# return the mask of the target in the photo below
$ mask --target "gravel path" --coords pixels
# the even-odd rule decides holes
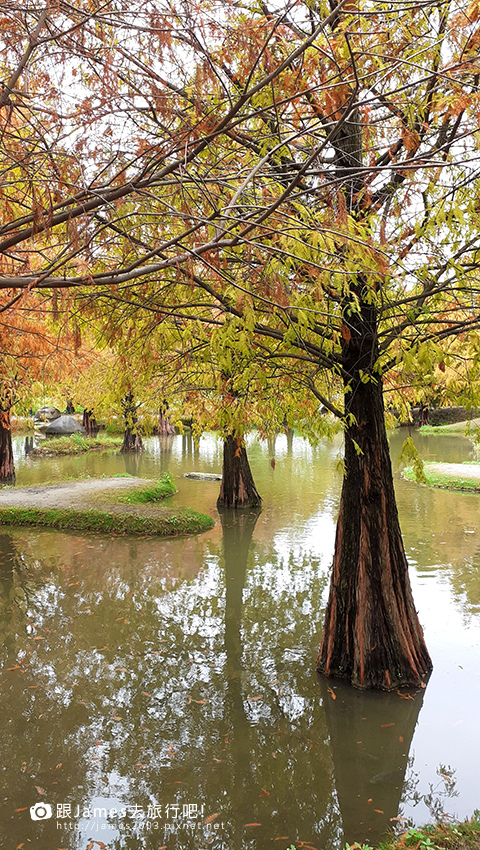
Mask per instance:
[[[21,488],[11,487],[0,489],[0,507],[10,507],[67,508],[105,507],[109,494],[113,491],[125,491],[137,487],[145,488],[155,483],[147,479],[129,478],[106,478],[67,482],[51,485],[44,485]]]
[[[426,466],[427,471],[454,479],[463,479],[480,480],[480,463],[428,463]]]

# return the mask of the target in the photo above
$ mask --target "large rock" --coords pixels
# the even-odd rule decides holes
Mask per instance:
[[[51,422],[45,430],[45,435],[67,435],[75,433],[84,433],[84,429],[74,417],[67,415],[61,415]]]
[[[60,411],[56,408],[52,406],[45,406],[36,411],[34,415],[34,422],[49,422],[53,421],[57,419],[62,415]]]

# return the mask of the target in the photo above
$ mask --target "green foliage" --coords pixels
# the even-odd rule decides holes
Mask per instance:
[[[405,848],[413,848],[413,850],[466,850],[470,849],[477,850],[480,846],[480,812],[476,809],[473,816],[470,820],[458,823],[439,823],[416,828],[412,827],[399,836],[393,836],[389,839],[381,842],[379,846],[380,850],[405,850]]]
[[[171,472],[164,472],[157,485],[144,490],[135,490],[127,495],[120,497],[118,501],[130,504],[140,504],[160,501],[168,497],[173,495],[177,492]]]
[[[91,451],[116,451],[122,446],[122,439],[110,436],[104,436],[90,437],[77,433],[69,436],[54,437],[50,437],[35,450],[33,456],[72,455],[85,453]]]
[[[414,477],[417,483],[427,483],[427,479],[425,475],[424,464],[414,443],[413,438],[407,437],[403,443],[398,462],[400,467],[402,467],[409,463],[413,462],[412,468]]]

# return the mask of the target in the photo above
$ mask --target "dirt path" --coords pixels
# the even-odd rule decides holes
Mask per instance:
[[[428,473],[432,473],[455,479],[468,479],[476,481],[480,479],[480,463],[427,463],[426,468]]]
[[[33,507],[50,509],[57,508],[104,508],[113,502],[120,494],[134,488],[145,488],[156,483],[148,479],[128,478],[116,478],[92,479],[77,481],[63,482],[58,484],[33,486],[21,488],[9,487],[0,490],[0,507]],[[131,510],[131,505],[127,509]]]

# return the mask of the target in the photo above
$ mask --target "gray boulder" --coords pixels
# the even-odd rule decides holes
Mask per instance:
[[[61,412],[56,408],[52,406],[45,406],[36,411],[34,415],[34,422],[49,422],[53,421],[57,419],[61,416]]]
[[[60,415],[59,417],[50,422],[44,433],[47,435],[69,435],[75,433],[85,433],[83,428],[73,416],[65,415]]]

